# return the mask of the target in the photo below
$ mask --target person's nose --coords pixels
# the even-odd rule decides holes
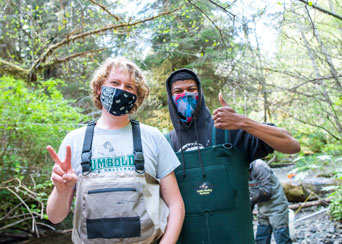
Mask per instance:
[[[118,88],[122,90],[127,91],[127,88],[125,88],[125,85],[126,84],[122,83],[116,88]]]

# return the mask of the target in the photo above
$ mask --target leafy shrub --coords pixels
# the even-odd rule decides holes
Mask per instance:
[[[295,159],[294,161],[296,164],[295,169],[292,171],[298,172],[302,172],[310,170],[320,176],[333,177],[337,179],[342,179],[342,166],[341,161],[342,163],[342,157],[337,154],[330,152],[332,154],[319,153],[321,154],[305,155],[307,156],[302,155]]]
[[[328,142],[326,133],[325,133],[321,130],[315,129],[313,130],[309,128],[311,127],[307,127],[307,128],[301,130],[303,130],[297,137],[301,145],[302,149],[303,152],[320,153],[324,147]]]
[[[333,142],[335,143],[330,143],[323,146],[322,151],[326,152],[326,153],[337,157],[338,156],[342,156],[342,146],[341,142],[336,140],[336,141]]]
[[[16,80],[10,77],[2,77],[0,80],[0,113],[1,117],[0,130],[0,180],[0,216],[7,216],[0,219],[0,226],[4,226],[9,225],[17,220],[15,216],[23,215],[22,219],[28,218],[30,223],[34,217],[38,216],[42,217],[48,194],[51,190],[50,174],[53,163],[45,148],[47,145],[51,145],[57,150],[60,143],[67,132],[79,125],[76,124],[87,119],[82,115],[80,110],[71,106],[71,100],[65,100],[57,88],[65,84],[59,80],[52,80],[44,81],[31,87],[27,84],[20,80]]]
[[[342,221],[342,187],[339,187],[336,192],[332,193],[333,197],[330,204],[330,214],[334,220]]]

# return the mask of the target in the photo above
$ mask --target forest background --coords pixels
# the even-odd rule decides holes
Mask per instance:
[[[276,153],[267,160],[277,162],[295,162],[297,171],[309,169],[315,170],[328,177],[342,180],[342,0],[320,0],[316,1],[296,0],[263,1],[239,0],[226,1],[216,0],[154,0],[144,1],[114,0],[110,1],[90,0],[0,0],[0,117],[0,231],[26,231],[39,236],[41,227],[49,227],[45,212],[47,197],[52,188],[50,175],[53,163],[44,147],[51,144],[56,150],[67,132],[99,117],[100,112],[94,108],[89,96],[89,82],[95,69],[109,56],[124,56],[134,61],[144,70],[151,93],[135,116],[141,122],[157,127],[164,133],[173,128],[168,114],[165,81],[169,74],[176,69],[185,67],[195,71],[201,79],[208,107],[212,111],[219,106],[218,93],[222,92],[224,98],[233,109],[260,122],[271,122],[290,131],[301,143],[302,151],[293,157]],[[342,204],[335,204],[335,208],[331,213],[335,219],[342,220]],[[342,202],[342,188],[336,188],[334,195],[337,202]]]

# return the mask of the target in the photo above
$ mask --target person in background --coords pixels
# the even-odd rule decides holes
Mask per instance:
[[[239,244],[250,244],[254,242],[252,219],[250,208],[248,185],[248,164],[269,154],[276,150],[283,153],[293,154],[300,151],[300,144],[287,130],[268,124],[260,123],[238,113],[224,101],[220,93],[218,98],[222,106],[216,109],[212,116],[206,105],[199,77],[192,71],[188,69],[180,69],[173,72],[166,80],[166,86],[168,97],[168,106],[171,119],[174,129],[166,135],[173,149],[182,163],[175,171],[177,179],[185,203],[186,215],[181,233],[177,243],[184,244],[192,243]]]
[[[259,159],[252,162],[249,167],[249,184],[251,208],[252,212],[256,204],[258,207],[258,212],[257,216],[258,222],[256,237],[256,244],[267,244],[271,243],[272,231],[277,244],[292,244],[289,231],[289,215],[288,202],[281,185],[279,181],[267,163]]]
[[[132,62],[122,57],[108,59],[99,67],[90,83],[92,98],[97,108],[101,110],[101,115],[98,121],[87,126],[69,132],[63,141],[57,154],[51,146],[46,147],[55,164],[51,176],[54,186],[47,203],[47,212],[49,220],[53,223],[59,223],[69,214],[76,187],[76,201],[74,213],[74,227],[72,237],[74,243],[129,243],[147,243],[174,244],[178,238],[184,218],[184,205],[173,170],[178,167],[180,163],[164,136],[156,128],[135,122],[130,120],[129,113],[134,113],[148,95],[149,91],[141,70]],[[142,151],[137,149],[136,142],[142,146]]]

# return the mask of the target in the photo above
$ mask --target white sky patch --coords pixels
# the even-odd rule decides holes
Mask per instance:
[[[117,13],[129,13],[128,15],[133,17],[133,19],[135,19],[134,17],[137,16],[140,11],[145,7],[150,5],[156,1],[157,0],[143,0],[139,1],[125,0],[121,0],[116,2],[120,2],[120,5],[124,6],[123,8],[119,9],[117,9]],[[141,14],[140,15],[141,17]]]
[[[273,25],[277,25],[277,21],[274,19],[277,13],[280,14],[283,10],[283,6],[278,3],[283,1],[271,0],[240,0],[235,3],[232,9],[232,11],[237,17],[236,23],[241,25],[245,22],[250,30],[255,30],[257,35],[261,50],[266,54],[271,55],[275,53],[277,49],[276,42],[279,30]],[[252,21],[254,15],[255,17],[259,12],[264,10],[265,8],[265,13],[260,17],[255,18],[255,27]],[[256,41],[251,34],[250,40],[253,45],[256,46]]]

